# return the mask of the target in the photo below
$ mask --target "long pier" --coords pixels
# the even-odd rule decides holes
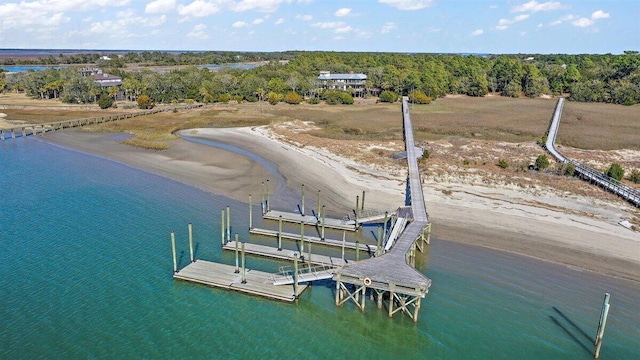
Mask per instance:
[[[407,197],[409,208],[406,216],[410,222],[395,242],[389,251],[378,257],[348,264],[337,270],[333,278],[336,282],[336,306],[351,300],[364,312],[367,287],[377,294],[377,305],[380,309],[386,297],[388,301],[388,313],[391,317],[395,312],[402,311],[417,321],[420,307],[421,299],[425,297],[431,284],[431,280],[423,275],[409,264],[415,260],[415,253],[416,241],[423,236],[425,229],[429,228],[429,219],[427,214],[417,161],[422,156],[422,152],[415,145],[407,97],[402,98],[404,136],[408,167],[408,187],[409,193]]]
[[[634,188],[621,183],[603,173],[568,158],[559,152],[555,146],[555,142],[558,130],[565,99],[561,97],[558,101],[549,129],[545,145],[546,150],[560,162],[574,165],[576,176],[582,179],[598,186],[617,195],[626,200],[635,206],[640,208],[640,191]]]
[[[193,104],[191,105],[174,106],[167,108],[159,108],[148,110],[130,113],[96,117],[65,120],[38,124],[33,124],[23,125],[5,129],[0,129],[0,140],[3,141],[20,137],[43,135],[47,132],[79,127],[87,125],[94,125],[109,122],[127,119],[169,111],[189,109],[203,106],[200,104]]]

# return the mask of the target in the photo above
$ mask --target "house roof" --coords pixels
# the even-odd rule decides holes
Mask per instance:
[[[104,73],[99,73],[97,74],[90,75],[94,80],[96,82],[102,86],[117,86],[122,85],[122,80],[120,77]]]
[[[366,75],[361,73],[355,74],[339,74],[323,73],[318,76],[318,80],[366,80],[367,76]]]

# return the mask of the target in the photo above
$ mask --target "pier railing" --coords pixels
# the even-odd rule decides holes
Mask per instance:
[[[203,104],[189,104],[187,105],[173,106],[165,108],[159,108],[130,113],[112,115],[97,117],[72,119],[45,123],[37,124],[28,124],[5,129],[0,129],[0,140],[14,139],[18,137],[36,136],[37,134],[43,135],[47,132],[61,130],[68,128],[73,128],[88,125],[93,125],[132,118],[140,116],[150,115],[162,112],[183,110],[201,107]]]
[[[580,163],[574,160],[569,159],[557,150],[555,143],[564,104],[564,98],[559,98],[549,129],[547,138],[544,146],[546,150],[560,162],[564,164],[570,164],[574,166],[576,176],[584,180],[597,185],[602,188],[619,196],[631,203],[636,207],[640,207],[640,190],[621,183],[617,180],[601,172]]]

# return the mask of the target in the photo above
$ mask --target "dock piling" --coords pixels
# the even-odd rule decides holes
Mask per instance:
[[[227,242],[231,241],[230,234],[230,227],[231,229],[230,222],[230,208],[228,205],[226,208],[226,228],[227,238]]]
[[[283,219],[281,214],[279,217],[279,221],[278,240],[278,251],[281,251],[282,249],[282,229]]]
[[[359,261],[360,259],[360,249],[359,242],[357,239],[355,243],[356,245],[356,261]]]
[[[356,228],[358,227],[358,223],[359,215],[358,217],[359,209],[359,195],[357,195],[356,198],[356,205],[354,213],[355,215],[355,226]]]
[[[345,258],[345,251],[346,235],[346,231],[343,231],[342,244],[342,250],[341,257],[344,264]]]
[[[245,284],[247,282],[246,279],[245,257],[245,244],[246,243],[242,242],[241,247],[241,260],[242,268],[241,283]]]
[[[293,275],[294,281],[294,296],[297,300],[298,296],[298,257],[296,256],[294,256],[294,271]]]
[[[609,310],[610,305],[609,304],[610,294],[605,292],[605,295],[602,308],[598,327],[594,343],[595,347],[594,352],[594,358],[597,359],[599,358],[601,346]]]
[[[171,231],[172,254],[173,256],[173,267],[174,273],[177,273],[177,261],[176,252],[175,237],[175,233]]]
[[[253,195],[249,194],[249,230],[253,228],[252,223],[252,196]]]
[[[221,241],[223,247],[225,244],[225,211],[223,208],[221,211]]]
[[[318,190],[317,195],[317,216],[320,216],[321,206],[321,190]]]
[[[303,257],[304,257],[304,222],[301,222],[300,225],[300,256]]]
[[[365,197],[365,193],[366,193],[363,189],[362,194],[362,199],[360,211],[360,217],[363,217],[364,215],[364,211]]]
[[[268,179],[266,181],[266,204],[265,202],[266,208],[267,213],[270,209],[270,187],[269,185],[270,183]]]
[[[325,240],[325,223],[326,219],[325,212],[325,207],[323,204],[321,211],[322,211],[321,232],[321,239],[324,240]]]
[[[192,223],[189,223],[188,226],[189,243],[190,251],[190,259],[192,263],[195,261],[194,256],[193,237],[192,230]]]
[[[266,212],[265,195],[265,184],[266,183],[262,182],[261,195],[262,196],[261,201],[261,208],[262,214],[263,216]]]
[[[236,232],[235,237],[235,268],[234,273],[239,273],[239,254],[238,243],[239,243],[238,239],[238,235]]]
[[[301,187],[301,215],[304,216],[305,216],[305,199],[304,184],[302,184]]]

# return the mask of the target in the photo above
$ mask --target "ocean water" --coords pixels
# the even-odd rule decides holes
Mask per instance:
[[[223,254],[219,244],[220,208],[232,206],[232,228],[247,238],[246,205],[107,160],[51,145],[39,137],[0,142],[0,187],[3,201],[0,206],[0,359],[65,358],[306,358],[507,359],[590,359],[604,292],[611,292],[611,307],[601,354],[602,359],[640,359],[640,291],[637,284],[506,253],[434,239],[427,252],[418,260],[418,268],[434,281],[429,294],[423,301],[418,324],[398,313],[392,319],[369,302],[364,314],[350,304],[334,306],[334,284],[329,281],[316,283],[303,294],[298,304],[289,304],[173,280],[169,231],[176,232],[181,267],[188,263],[187,223],[193,223],[197,258],[233,264],[233,254]],[[248,256],[247,267],[273,271],[284,263]]]

